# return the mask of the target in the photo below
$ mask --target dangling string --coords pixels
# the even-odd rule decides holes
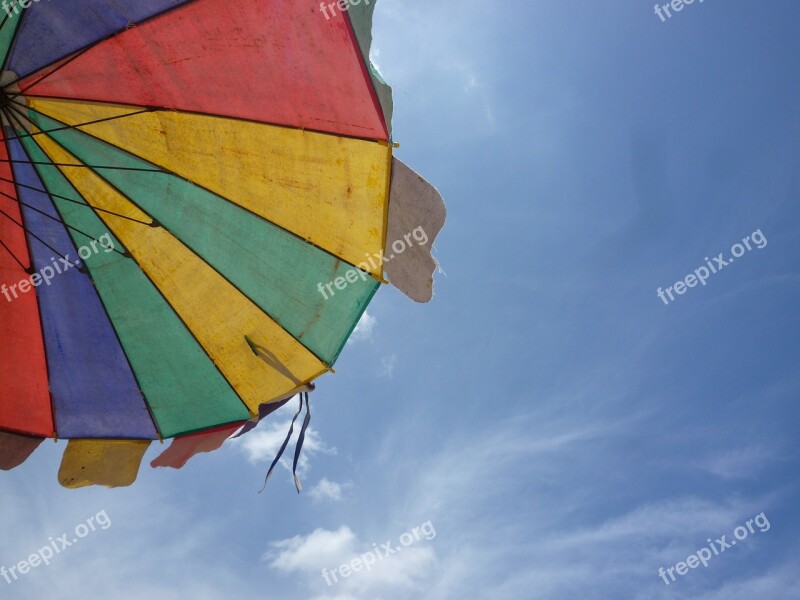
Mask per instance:
[[[307,392],[301,395],[301,406],[302,404],[303,395],[305,398],[306,410],[306,414],[296,446],[293,467],[293,474],[296,487],[298,494],[302,491],[302,486],[297,474],[297,468],[302,448],[311,418],[309,399],[309,395]]]
[[[300,400],[300,404],[297,412],[292,420],[288,434],[282,445],[269,470],[264,482],[264,485],[259,493],[262,493],[266,487],[269,480],[275,468],[282,456],[291,438],[296,420],[302,411],[303,405],[303,397],[301,393]]]
[[[293,418],[286,438],[272,464],[265,479],[264,485],[259,493],[263,492],[274,470],[284,453],[293,433],[294,426],[296,421],[303,409],[304,402],[306,409],[306,414],[304,419],[296,446],[293,464],[293,475],[296,488],[299,494],[303,488],[297,473],[297,469],[302,449],[311,418],[309,398],[308,392],[304,392],[300,394],[300,403],[298,409]]]

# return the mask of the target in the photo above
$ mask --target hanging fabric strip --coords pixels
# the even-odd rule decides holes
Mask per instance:
[[[303,397],[305,398],[306,414],[296,446],[293,467],[293,475],[298,494],[302,491],[302,486],[297,474],[297,468],[302,448],[306,434],[311,418],[309,399],[309,395],[307,392],[301,395],[301,408],[302,406]]]
[[[302,449],[311,418],[309,395],[307,391],[300,394],[300,405],[292,420],[288,434],[272,464],[265,479],[264,486],[259,493],[263,492],[266,487],[268,481],[281,458],[292,436],[295,423],[302,410],[305,402],[306,413],[296,446],[292,471],[295,484],[298,494],[302,491],[302,485],[297,474],[297,469]]]
[[[264,485],[259,493],[263,492],[276,466],[280,460],[291,438],[296,420],[302,411],[303,405],[303,397],[301,394],[300,399],[300,404],[297,411],[292,420],[290,428],[286,438],[283,443],[268,472],[265,478]]]

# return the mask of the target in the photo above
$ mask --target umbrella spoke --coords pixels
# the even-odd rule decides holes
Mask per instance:
[[[147,222],[135,218],[102,208],[92,206],[84,202],[65,196],[53,193],[43,189],[17,182],[16,185],[34,191],[45,193],[54,198],[93,210],[145,225],[152,226],[156,226],[159,224],[154,220]],[[0,181],[4,181],[10,183],[15,183],[14,181],[0,176]]]
[[[23,271],[28,272],[30,271],[30,267],[26,267],[21,261],[7,245],[0,238],[0,245],[10,254],[12,258],[20,267]]]
[[[72,125],[66,125],[52,129],[44,130],[5,138],[11,140],[18,140],[27,137],[33,137],[61,131],[76,129],[104,122],[116,120],[157,110],[152,108],[145,108],[140,111],[111,117],[84,122]],[[11,101],[15,104],[22,107],[20,103],[12,99]]]

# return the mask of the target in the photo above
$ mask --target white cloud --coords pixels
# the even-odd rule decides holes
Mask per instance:
[[[379,543],[368,544],[361,542],[347,525],[333,531],[317,529],[307,536],[298,536],[272,543],[272,550],[263,556],[271,567],[285,573],[300,573],[305,576],[310,588],[320,590],[322,594],[315,596],[315,600],[374,598],[377,593],[381,596],[403,590],[419,589],[422,582],[429,578],[437,563],[436,553],[428,540],[422,539],[408,546],[388,541],[393,552],[386,551]],[[363,568],[344,577],[339,570],[340,565],[348,564],[355,559],[363,560],[369,554],[375,562],[367,568]],[[335,596],[324,593],[335,586]],[[328,574],[327,583],[322,574],[324,568]]]
[[[383,358],[381,364],[381,368],[379,372],[379,377],[389,378],[390,379],[393,377],[397,361],[397,357],[396,353],[391,355]]]
[[[366,311],[365,311],[354,331],[351,337],[352,341],[362,341],[371,339],[378,320]]]
[[[272,551],[265,554],[264,558],[269,561],[270,566],[285,573],[302,572],[320,572],[322,568],[340,564],[347,559],[355,554],[357,538],[350,528],[344,525],[335,531],[317,529],[307,536],[299,536],[271,543]]]
[[[318,502],[324,500],[341,501],[342,497],[342,485],[331,481],[326,478],[324,478],[311,489],[309,493],[312,498]]]
[[[390,593],[396,594],[405,590],[424,589],[423,583],[427,582],[435,570],[437,563],[436,554],[432,546],[427,545],[403,548],[402,551],[379,560],[371,570],[355,573],[338,584],[348,591],[358,594],[358,598],[373,598],[377,594],[384,596]],[[349,560],[357,558],[371,549],[365,547],[358,555],[352,555]]]

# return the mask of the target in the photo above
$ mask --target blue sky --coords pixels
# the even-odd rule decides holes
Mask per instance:
[[[195,459],[182,471],[142,469],[135,487],[63,491],[55,480],[63,445],[46,444],[23,467],[2,477],[0,565],[10,566],[104,509],[113,526],[95,532],[10,586],[0,579],[2,598],[194,598],[258,597],[294,600],[509,599],[741,600],[799,598],[798,445],[800,241],[800,84],[797,75],[799,6],[790,0],[704,0],[661,22],[647,0],[520,2],[381,0],[377,9],[375,60],[395,90],[397,155],[439,187],[448,204],[449,221],[435,248],[442,267],[433,303],[417,306],[393,289],[381,290],[358,334],[312,396],[313,430],[301,469],[306,489],[298,498],[284,468],[262,496],[256,493],[289,417],[287,411],[243,441]],[[330,587],[320,574],[430,521],[437,533]],[[656,294],[759,229],[767,241],[666,306]],[[666,586],[657,571],[672,566],[763,512],[770,525]]]

